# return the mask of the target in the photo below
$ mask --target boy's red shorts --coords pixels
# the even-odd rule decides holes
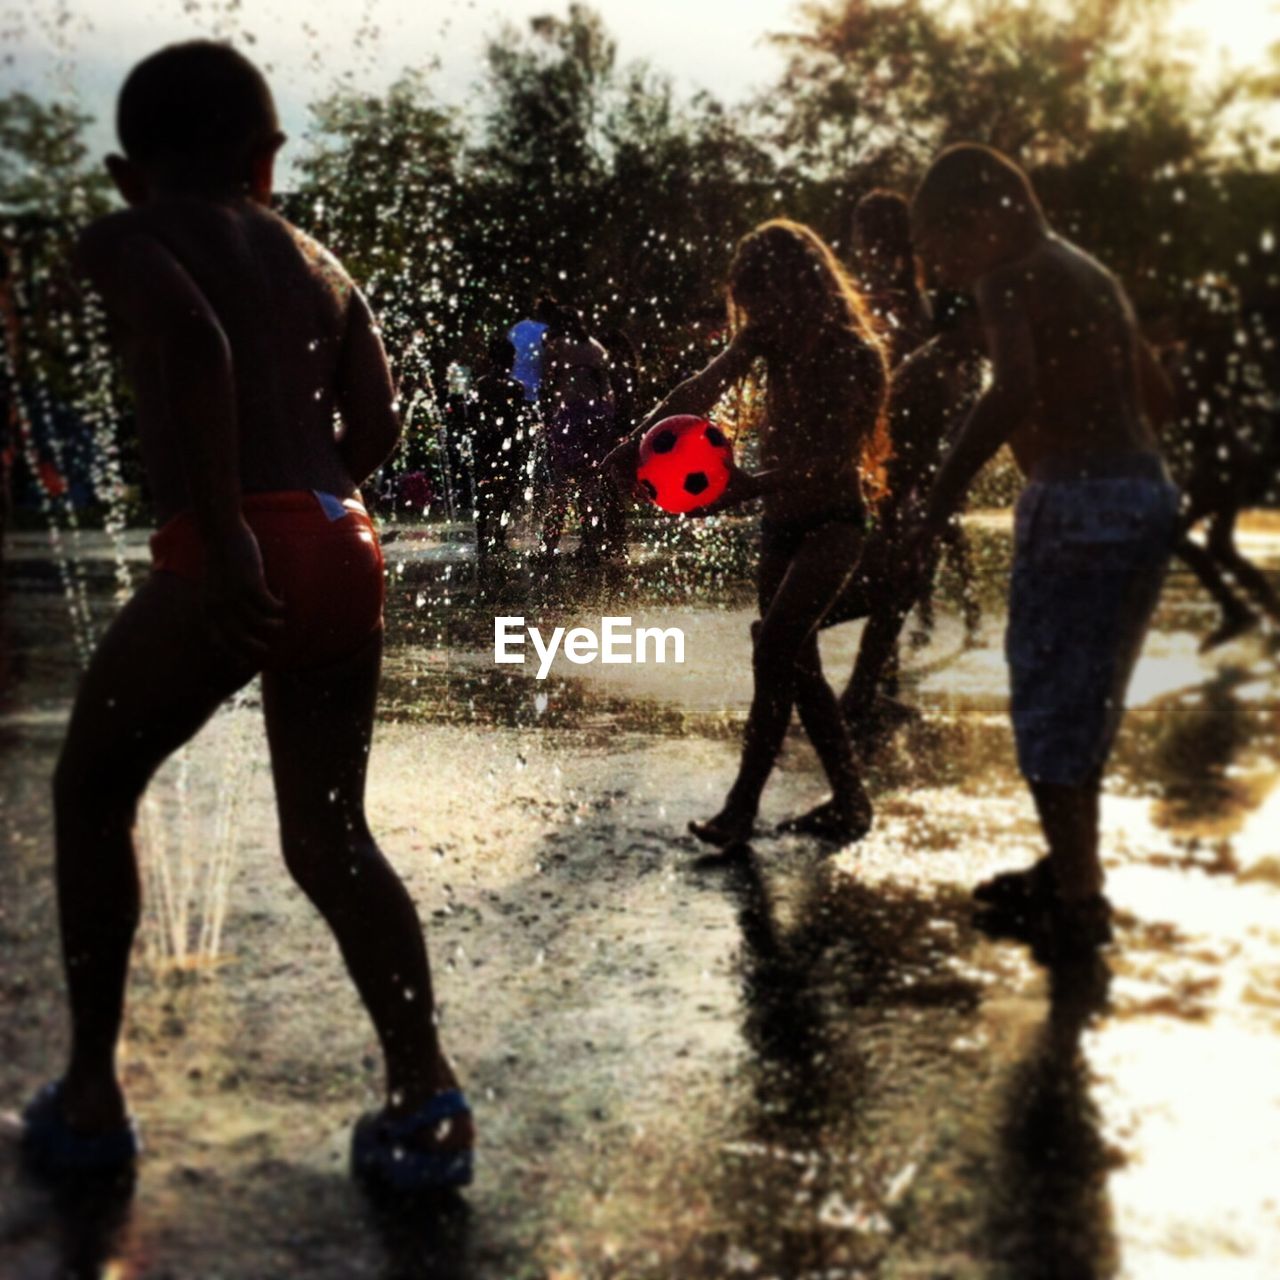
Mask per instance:
[[[262,666],[269,670],[307,669],[331,664],[352,655],[381,627],[385,592],[383,555],[372,522],[359,499],[306,491],[245,494],[241,504],[245,517],[260,545],[268,587],[285,604],[284,625]],[[194,582],[203,580],[206,554],[193,515],[186,511],[167,522],[150,539],[153,571],[174,573]]]

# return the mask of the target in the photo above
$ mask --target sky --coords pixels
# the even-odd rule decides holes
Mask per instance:
[[[381,90],[405,67],[433,67],[432,83],[443,101],[463,105],[481,72],[484,41],[506,21],[522,27],[535,14],[564,11],[567,0],[33,0],[0,0],[0,94],[21,87],[42,96],[70,96],[99,121],[89,137],[95,151],[111,149],[110,106],[125,73],[139,58],[164,43],[201,34],[233,39],[268,71],[286,133],[299,139],[307,123],[307,106],[346,76],[361,89]],[[781,56],[763,36],[796,27],[796,0],[591,0],[618,43],[620,60],[647,59],[687,90],[706,89],[731,102],[767,85],[782,67]],[[1204,65],[1224,56],[1247,65],[1280,40],[1280,0],[1176,0],[1176,28],[1201,39]]]

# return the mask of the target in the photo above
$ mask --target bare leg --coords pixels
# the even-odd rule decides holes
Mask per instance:
[[[125,1103],[115,1075],[115,1051],[121,1025],[129,955],[140,912],[140,889],[132,834],[137,804],[150,777],[164,759],[194,735],[223,700],[252,677],[253,672],[212,648],[198,587],[169,574],[153,574],[114,620],[95,652],[79,689],[54,779],[57,891],[72,1024],[72,1045],[63,1094],[68,1123],[86,1132],[107,1131],[123,1124]]]
[[[918,581],[880,586],[862,635],[850,680],[840,698],[841,709],[856,737],[861,737],[874,727],[876,702],[886,676],[891,678],[894,696],[897,690],[899,636],[912,607],[929,599],[937,568],[939,544],[935,543],[930,553],[929,565]],[[887,569],[882,582],[890,583]]]
[[[706,824],[693,824],[694,833],[710,842],[725,845],[748,840],[763,791],[784,738],[796,696],[799,663],[808,642],[855,567],[862,542],[861,532],[851,525],[833,525],[811,535],[789,561],[771,556],[761,563],[760,592],[763,614],[753,649],[754,695],[744,735],[744,746],[738,775],[719,814]],[[842,780],[848,776],[843,765],[837,769]],[[850,751],[849,759],[853,777],[857,776]]]
[[[501,524],[501,495],[495,491],[495,482],[491,480],[486,486],[481,488],[477,501],[476,518],[476,551],[478,560],[486,560],[490,555],[503,549],[505,545],[505,531]]]
[[[507,529],[503,522],[504,515],[510,520],[515,504],[515,490],[508,477],[500,473],[498,477],[492,478],[480,492],[477,511],[477,556],[484,560],[492,555],[504,553],[507,548]]]
[[[1201,651],[1208,651],[1244,633],[1257,624],[1257,616],[1237,596],[1225,580],[1211,552],[1184,535],[1175,545],[1174,550],[1217,603],[1222,614],[1220,623],[1201,643]]]
[[[1099,801],[1100,781],[1093,780],[1079,786],[1031,782],[1031,788],[1047,843],[1057,897],[1065,904],[1078,903],[1102,892],[1103,874],[1098,851]]]
[[[1280,619],[1280,600],[1264,574],[1240,553],[1234,542],[1234,532],[1238,511],[1229,509],[1210,517],[1208,529],[1208,549],[1211,555],[1230,572],[1237,582],[1244,588],[1272,619]]]
[[[911,596],[896,598],[873,611],[862,634],[851,679],[840,699],[840,707],[846,719],[856,731],[860,731],[873,715],[882,675],[895,658],[898,638],[912,604]]]
[[[585,558],[594,559],[600,556],[604,548],[607,536],[606,513],[604,502],[605,489],[613,487],[608,481],[585,471],[579,478],[578,491],[578,505],[581,515],[580,554]]]
[[[434,1022],[435,1006],[421,924],[408,892],[373,840],[365,817],[364,794],[383,639],[379,631],[353,658],[321,670],[263,675],[264,705],[278,803],[283,854],[290,873],[328,923],[379,1037],[386,1065],[387,1111],[392,1115],[415,1112],[433,1095],[457,1083],[439,1045]],[[450,1129],[448,1146],[471,1144],[470,1118]]]
[[[838,838],[859,839],[869,828],[872,814],[870,801],[866,794],[854,755],[848,727],[833,690],[823,674],[816,632],[810,632],[797,661],[796,706],[806,732],[818,755],[832,789],[832,800],[793,825],[798,829]]]
[[[554,555],[562,535],[568,512],[569,498],[568,483],[563,480],[555,480],[552,484],[543,525],[541,544],[540,548],[541,554],[548,557]]]
[[[601,554],[606,558],[611,559],[621,556],[625,550],[625,514],[620,496],[614,483],[604,477],[597,477],[592,487],[592,506],[598,512],[601,522],[598,541]]]
[[[976,582],[969,539],[957,513],[948,523],[942,536],[945,553],[960,582],[962,609],[966,647],[976,643],[981,624],[981,609],[976,590]]]
[[[974,893],[980,907],[974,923],[995,937],[1012,937],[1031,943],[1034,954],[1049,963],[1087,953],[1111,940],[1111,907],[1102,893],[1103,874],[1098,854],[1099,778],[1094,777],[1079,785],[1030,783],[1049,851],[1048,856],[1024,872],[1006,872],[978,886]]]

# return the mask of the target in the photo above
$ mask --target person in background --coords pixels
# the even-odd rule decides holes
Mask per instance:
[[[1194,281],[1184,339],[1168,350],[1168,369],[1174,389],[1171,453],[1186,499],[1176,551],[1219,606],[1220,622],[1203,638],[1199,651],[1207,653],[1258,626],[1261,618],[1240,595],[1245,594],[1273,623],[1280,622],[1280,598],[1262,570],[1241,553],[1235,542],[1236,523],[1243,508],[1262,502],[1280,470],[1280,446],[1269,413],[1273,393],[1268,389],[1256,341],[1252,341],[1235,288],[1227,281],[1212,277]],[[1192,539],[1189,532],[1203,520],[1205,527],[1204,545]]]
[[[896,698],[897,637],[910,610],[927,602],[941,550],[949,548],[960,572],[966,603],[966,632],[977,604],[969,604],[972,588],[966,542],[955,518],[944,526],[929,553],[930,567],[922,578],[904,581],[900,573],[902,541],[910,529],[913,513],[926,496],[947,448],[981,391],[986,360],[982,332],[976,309],[964,295],[944,292],[935,311],[935,335],[902,360],[891,380],[889,394],[889,434],[894,449],[887,465],[888,490],[859,568],[823,623],[824,627],[855,618],[867,617],[849,683],[841,698],[841,708],[860,745],[865,748],[914,713]]]
[[[522,385],[512,374],[516,348],[508,338],[500,336],[488,343],[488,365],[475,383],[469,405],[470,435],[476,483],[476,518],[477,556],[482,562],[506,550],[506,532],[516,505],[522,479],[522,461],[526,451],[527,403]]]
[[[542,541],[543,556],[554,556],[571,506],[576,508],[581,527],[581,557],[588,562],[599,558],[606,544],[612,509],[619,501],[598,466],[618,441],[615,402],[609,371],[609,356],[602,344],[591,336],[580,312],[566,305],[556,309],[544,339],[544,365],[541,397],[551,485]]]
[[[908,201],[895,191],[877,188],[860,198],[852,218],[853,271],[883,343],[890,375],[911,352],[927,341],[933,331],[932,316],[920,284],[917,261],[910,234]]]
[[[615,420],[619,434],[631,431],[637,415],[640,390],[641,368],[636,347],[627,332],[620,328],[611,328],[600,336],[609,358],[608,372],[615,399]],[[607,484],[600,495],[604,511],[605,534],[603,544],[604,555],[615,559],[625,554],[627,542],[627,522],[626,509],[615,485]]]
[[[556,310],[556,301],[547,295],[540,295],[535,301],[531,316],[516,323],[508,331],[506,336],[512,344],[515,352],[511,375],[522,387],[525,400],[530,405],[537,405],[540,396],[543,373],[543,345],[548,326]]]

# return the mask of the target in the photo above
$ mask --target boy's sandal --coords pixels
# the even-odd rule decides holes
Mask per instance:
[[[351,1158],[353,1175],[400,1194],[443,1191],[469,1184],[473,1176],[473,1150],[469,1148],[453,1150],[423,1147],[419,1140],[449,1121],[472,1114],[469,1104],[461,1089],[451,1089],[432,1096],[417,1112],[395,1119],[382,1111],[365,1115],[357,1122],[353,1135]]]
[[[67,1121],[63,1105],[63,1082],[56,1081],[45,1085],[23,1109],[21,1145],[24,1155],[33,1168],[48,1175],[90,1175],[120,1172],[133,1165],[141,1146],[136,1126],[131,1116],[122,1128],[102,1133],[88,1134],[75,1130]]]

